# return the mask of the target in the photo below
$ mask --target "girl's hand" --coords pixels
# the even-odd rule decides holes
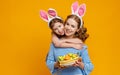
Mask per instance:
[[[83,48],[83,44],[75,44],[74,43],[73,48],[80,50]]]
[[[81,67],[79,68],[84,69],[84,64],[81,59],[79,59],[75,62],[76,63],[72,65],[75,67]]]

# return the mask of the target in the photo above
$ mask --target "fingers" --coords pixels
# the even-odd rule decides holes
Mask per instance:
[[[76,63],[72,65],[75,67],[79,67],[80,65],[81,59],[77,61],[74,62]]]
[[[67,67],[65,66],[60,65],[59,68],[59,69],[63,69]]]
[[[82,62],[82,58],[80,56],[78,59],[78,62]]]
[[[76,64],[73,64],[74,67],[78,67],[79,65],[75,63]]]

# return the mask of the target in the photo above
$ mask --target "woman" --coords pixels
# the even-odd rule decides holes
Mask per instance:
[[[77,50],[74,48],[60,48],[56,47],[52,44],[51,44],[49,53],[48,54],[47,58],[46,63],[52,74],[53,75],[55,74],[60,75],[87,75],[92,71],[93,67],[93,66],[88,55],[87,47],[85,44],[82,49],[83,50]],[[65,23],[65,37],[61,39],[67,39],[78,38],[82,40],[83,41],[85,41],[86,40],[88,36],[87,36],[85,28],[84,29],[82,25],[82,28],[80,28],[81,26],[80,27],[81,23],[81,19],[78,16],[74,15],[69,15],[66,20]],[[74,64],[69,67],[65,67],[64,69],[60,69],[61,67],[59,63],[58,62],[58,57],[61,56],[68,54],[69,53],[79,53],[79,57],[80,56],[82,57],[82,61],[79,61],[79,60],[74,63]]]

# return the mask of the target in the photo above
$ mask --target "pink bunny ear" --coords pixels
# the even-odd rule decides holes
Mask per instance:
[[[76,2],[73,3],[71,7],[72,11],[72,15],[73,14],[77,11],[79,5],[77,0]]]
[[[48,13],[49,15],[53,17],[57,16],[57,13],[55,9],[49,8]]]
[[[47,22],[48,22],[48,17],[47,13],[43,10],[40,10],[40,14],[41,18]]]
[[[81,4],[78,10],[78,12],[79,16],[83,17],[86,11],[86,5],[85,4]]]

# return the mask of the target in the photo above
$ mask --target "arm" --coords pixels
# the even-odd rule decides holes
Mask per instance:
[[[82,46],[83,44],[81,43],[81,40],[78,39],[76,38],[75,39],[61,39],[62,40],[58,39],[58,37],[55,34],[52,34],[52,41],[54,43],[55,47],[64,47],[64,48],[71,47],[75,48],[75,49],[82,49]],[[77,43],[77,42],[80,42],[80,43]],[[76,43],[75,43],[76,42]]]
[[[50,50],[46,58],[46,62],[47,66],[52,74],[53,73],[56,71],[56,70],[54,66],[56,62],[55,60],[54,53],[54,47],[52,43],[50,46]]]
[[[74,38],[70,39],[64,39],[62,40],[68,43],[69,43],[82,44],[83,43],[82,40],[81,40],[77,38]]]
[[[81,51],[80,57],[81,56],[82,57],[82,61],[80,60],[76,61],[74,65],[72,66],[79,67],[81,70],[82,68],[82,70],[84,74],[82,75],[88,75],[93,69],[93,64],[92,64],[88,55],[88,50],[87,52],[85,45],[84,47]]]
[[[54,56],[54,50],[55,48],[53,44],[51,44],[49,53],[47,54],[46,61],[47,66],[52,74],[54,73],[59,69],[67,68],[64,66],[60,66],[59,62],[55,60],[55,56],[54,58],[55,54]]]
[[[83,70],[83,72],[87,75],[93,70],[93,65],[89,57],[87,47],[85,45],[83,49],[81,52],[82,61],[84,65]]]
[[[61,44],[66,42],[63,40],[64,41],[60,40],[53,32],[52,37],[52,41],[55,46],[56,47],[60,47]]]
[[[82,50],[83,44],[79,44],[67,43],[62,43],[59,47],[69,48],[70,47],[80,50],[81,48]]]

